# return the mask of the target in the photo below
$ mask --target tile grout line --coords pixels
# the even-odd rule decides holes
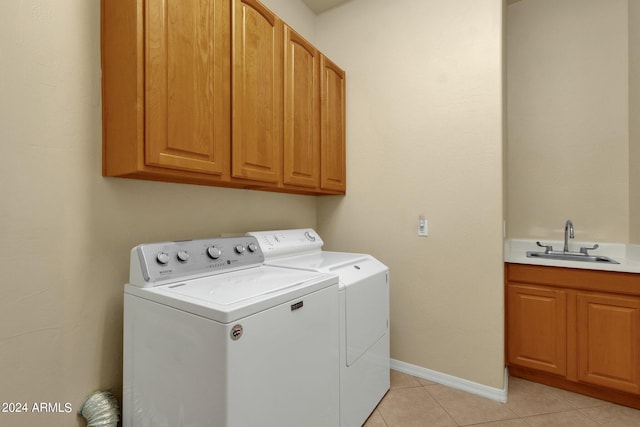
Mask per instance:
[[[584,416],[591,420],[597,424],[602,427],[604,427],[606,424],[599,421],[591,416],[587,413],[583,412],[583,409],[591,409],[589,408],[578,408],[577,411]],[[606,406],[608,405],[601,405],[592,407],[590,408],[597,408]]]
[[[529,381],[523,380],[524,387],[520,386],[515,408],[507,402],[503,403],[505,408],[509,409],[508,413],[501,411],[501,416],[508,417],[494,420],[480,421],[464,416],[459,420],[452,415],[457,413],[457,405],[450,406],[448,394],[442,394],[436,387],[451,388],[438,383],[422,383],[419,378],[413,377],[420,382],[408,381],[402,375],[390,390],[408,390],[422,388],[427,395],[422,398],[436,402],[436,408],[451,421],[452,425],[459,427],[484,426],[488,424],[499,422],[510,422],[529,427],[538,425],[541,417],[548,417],[564,419],[577,418],[599,427],[607,426],[608,420],[623,419],[627,416],[627,412],[607,414],[603,417],[595,409],[618,405],[603,401],[593,401],[576,399],[571,392],[544,386],[533,383],[534,387],[526,386]],[[381,426],[390,427],[399,427],[393,421],[393,417],[387,420],[380,409],[376,407],[377,414],[382,422]],[[521,405],[529,401],[529,397],[538,403],[528,409]],[[522,415],[516,408],[525,411]],[[387,397],[386,393],[381,402]],[[451,412],[446,408],[452,408]],[[544,402],[544,406],[539,405]]]
[[[511,410],[514,415],[514,417],[507,418],[493,421],[481,422],[480,423],[464,424],[459,423],[447,410],[441,403],[433,394],[429,392],[428,388],[431,387],[428,385],[422,386],[428,390],[426,390],[433,399],[443,410],[453,421],[457,427],[464,427],[481,426],[488,423],[517,420],[521,420],[527,424],[515,411]],[[440,384],[434,384],[430,386],[436,386]]]
[[[422,386],[430,397],[435,401],[438,405],[450,418],[456,425],[456,426],[460,427],[462,425],[458,423],[458,422],[453,416],[441,403],[429,390],[430,386],[438,385],[439,384],[435,384],[433,385],[424,385]]]

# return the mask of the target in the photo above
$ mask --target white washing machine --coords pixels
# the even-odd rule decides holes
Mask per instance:
[[[371,255],[339,252],[322,251],[323,241],[313,229],[287,230],[252,232],[247,234],[257,238],[265,256],[265,265],[336,274],[339,278],[340,310],[340,427],[355,427],[363,424],[390,387],[389,316],[389,269]]]
[[[131,250],[130,283],[124,287],[123,427],[193,427],[214,426],[237,427],[262,426],[336,426],[339,422],[339,304],[338,279],[335,275],[263,265],[264,256],[254,237],[240,237],[143,244]]]

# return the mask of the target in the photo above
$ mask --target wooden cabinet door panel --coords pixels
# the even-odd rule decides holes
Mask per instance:
[[[240,178],[244,178],[271,183],[279,182],[281,175],[283,113],[283,22],[257,1],[251,0],[233,0],[233,30],[232,129],[232,176]]]
[[[228,176],[230,167],[230,87],[230,10],[228,1],[206,0],[147,0],[146,16],[145,142],[145,164]]]
[[[577,295],[577,315],[578,379],[582,381],[636,394],[640,394],[640,299],[635,298],[598,294],[586,294],[582,293]]]
[[[326,57],[322,56],[321,61],[321,188],[341,192],[346,191],[346,169],[345,134],[346,130],[345,115],[345,104],[346,100],[345,85],[345,73]]]
[[[509,284],[507,289],[508,307],[507,315],[508,329],[508,363],[565,376],[567,371],[566,291],[530,286]]]
[[[320,54],[312,45],[290,28],[285,27],[285,82],[284,121],[284,152],[283,177],[284,183],[314,188],[319,188],[320,166],[320,85],[319,77],[320,65]]]

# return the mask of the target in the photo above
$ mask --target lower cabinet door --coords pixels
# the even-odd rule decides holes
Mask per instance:
[[[578,377],[580,381],[603,386],[622,391],[640,395],[640,299],[632,297],[615,296],[595,293],[578,293],[577,298],[577,345]]]
[[[535,369],[563,376],[567,375],[567,296],[565,291],[549,288],[509,284],[507,289],[508,343],[507,356],[509,364]]]

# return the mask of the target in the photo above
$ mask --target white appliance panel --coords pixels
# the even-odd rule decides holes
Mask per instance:
[[[126,292],[148,299],[170,305],[201,316],[224,323],[228,323],[245,316],[283,302],[291,298],[323,288],[336,281],[335,276],[314,272],[299,271],[267,266],[226,273],[222,276],[215,275],[166,285],[144,288],[129,285],[125,286]]]
[[[301,268],[313,271],[330,271],[343,266],[349,264],[369,258],[369,255],[324,251],[323,251],[322,252],[295,257],[287,258],[286,263],[297,268]],[[284,260],[279,260],[274,262],[282,261],[278,264],[283,265]]]
[[[266,267],[258,269],[245,270],[228,274],[224,277],[224,281],[207,278],[197,279],[175,285],[163,287],[167,292],[173,294],[176,298],[187,297],[196,299],[206,303],[211,302],[225,306],[234,304],[251,299],[255,299],[284,290],[302,285],[314,277],[304,272],[297,272],[293,275],[291,270],[287,270]]]
[[[340,287],[344,292],[346,304],[345,309],[346,345],[345,349],[347,366],[352,365],[358,358],[378,341],[388,330],[389,309],[388,304],[389,299],[388,268],[370,255],[323,251],[315,253],[268,261],[273,265],[304,270],[329,272],[339,276]]]
[[[241,320],[244,332],[242,338],[231,345],[228,364],[229,392],[230,396],[243,396],[230,407],[229,426],[297,426],[322,427],[339,425],[339,321],[337,284],[333,286]],[[291,306],[302,302],[303,306],[292,311]],[[261,360],[271,360],[270,366],[263,366]]]
[[[365,262],[373,258],[369,255],[363,254],[323,251],[317,251],[317,252],[288,257],[273,259],[267,259],[266,263],[269,265],[293,269],[336,274],[333,270],[359,262]],[[381,271],[386,270],[385,266],[379,263]],[[345,286],[345,281],[340,278],[341,287]],[[350,277],[347,282],[355,281]],[[357,270],[353,276],[359,276]]]
[[[360,427],[374,410],[386,393],[390,386],[390,360],[389,355],[390,349],[389,334],[386,334],[378,341],[353,364],[347,368],[345,364],[345,355],[341,354],[340,389],[341,400],[340,413],[340,427]],[[340,334],[345,334],[343,329]]]
[[[198,240],[141,244],[131,250],[130,283],[124,286],[123,427],[243,427],[248,426],[285,427],[338,425],[340,405],[339,380],[340,365],[339,285],[337,275],[267,266],[263,265],[264,256],[255,238],[242,236],[237,238],[215,238]]]
[[[246,234],[256,238],[266,258],[273,258],[287,256],[318,250],[324,245],[322,240],[313,229],[297,229],[295,230],[282,230],[263,232],[251,232]]]
[[[226,327],[222,324],[157,303],[125,294],[124,301],[124,343],[122,422],[124,427],[198,427],[204,425],[226,427],[227,397],[225,393],[226,376],[225,369],[227,354],[220,349],[227,337]],[[208,404],[201,404],[205,398]]]
[[[346,366],[351,366],[367,351],[388,332],[389,309],[388,305],[389,291],[388,272],[380,271],[374,274],[366,274],[356,281],[352,282],[351,272],[358,269],[365,270],[369,267],[373,267],[374,262],[370,260],[366,262],[360,262],[334,270],[342,279],[344,274],[345,280],[348,284],[344,289],[346,309],[345,319],[346,339]]]
[[[319,248],[309,248],[305,234],[316,235],[312,229],[301,229],[247,233],[257,239],[265,254],[265,265],[336,274],[339,276],[340,296],[340,427],[357,427],[363,424],[390,387],[389,326],[389,283],[388,268],[372,256],[364,254],[324,251]],[[302,242],[298,251],[295,246],[296,241]]]
[[[125,293],[124,346],[129,349],[124,358],[123,423],[125,427],[180,427],[311,426],[339,425],[339,373],[338,290],[335,284],[246,317],[227,325]],[[232,340],[232,330],[238,331],[238,324],[243,328],[240,339]]]

